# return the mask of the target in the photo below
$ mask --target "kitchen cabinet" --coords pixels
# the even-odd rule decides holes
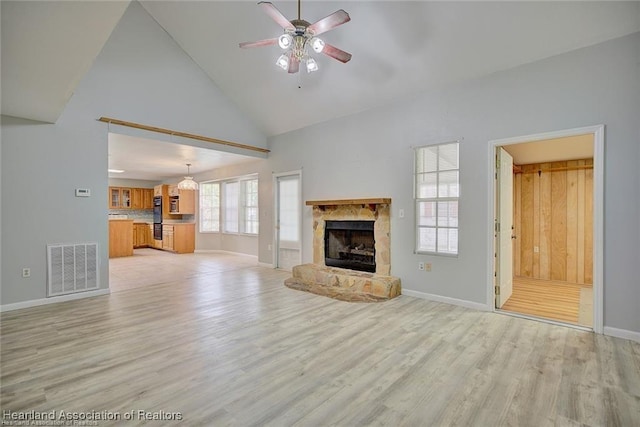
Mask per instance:
[[[153,205],[154,189],[148,188],[136,188],[114,187],[109,187],[109,209],[153,209]]]
[[[155,197],[159,197],[163,196],[163,189],[164,185],[156,185],[153,190],[153,196]]]
[[[145,223],[133,223],[133,248],[148,247],[151,245],[151,234],[149,224]]]
[[[169,185],[165,184],[154,187],[154,194],[159,194],[162,198],[162,220],[178,220],[182,219],[182,215],[175,213],[170,213],[170,202],[171,198],[169,195]]]
[[[150,189],[143,189],[143,209],[153,209],[153,207],[154,189],[148,188]]]
[[[133,220],[123,219],[114,219],[109,221],[109,257],[111,258],[127,256],[133,256]]]
[[[133,209],[143,209],[144,204],[143,195],[143,189],[141,188],[132,188],[131,191],[132,196],[131,207]]]
[[[131,191],[132,197],[132,201],[131,205],[132,209],[153,209],[153,189],[139,188],[132,188]]]
[[[179,190],[178,195],[178,202],[179,200],[178,209],[178,214],[186,214],[195,215],[195,190]]]
[[[171,197],[179,197],[180,194],[179,193],[180,191],[177,185],[168,185],[168,196]]]
[[[176,223],[174,224],[163,224],[163,232],[162,249],[179,253],[193,253],[195,249],[195,223]]]
[[[132,199],[131,188],[113,187],[109,187],[109,209],[130,209],[131,207]]]

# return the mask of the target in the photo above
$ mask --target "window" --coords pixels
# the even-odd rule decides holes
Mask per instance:
[[[224,231],[230,233],[239,233],[239,194],[240,196],[239,187],[239,181],[233,182],[225,182],[224,187]]]
[[[225,181],[200,183],[200,232],[207,232],[241,233],[248,234],[258,234],[259,224],[258,193],[258,179],[253,176]]]
[[[201,183],[199,192],[200,198],[200,217],[200,232],[220,232],[220,183],[217,182]]]
[[[415,196],[417,225],[416,230],[416,252],[458,255],[458,211],[460,187],[459,182],[459,141],[447,143],[417,148],[415,152]]]
[[[258,179],[252,179],[250,180],[242,181],[243,217],[243,231],[248,234],[257,234],[259,221],[258,212]]]

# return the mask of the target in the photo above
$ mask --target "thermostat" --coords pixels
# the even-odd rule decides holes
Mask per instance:
[[[91,194],[90,189],[86,189],[79,188],[75,189],[75,196],[78,197],[90,197]]]

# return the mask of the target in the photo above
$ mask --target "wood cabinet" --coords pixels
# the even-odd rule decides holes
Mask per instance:
[[[178,253],[193,253],[195,249],[195,223],[177,223],[175,224],[163,224],[163,232],[162,249],[172,251]]]
[[[177,185],[168,185],[168,196],[171,197],[179,197],[180,193],[179,194],[180,190],[179,190]]]
[[[153,207],[154,189],[143,189],[143,209],[153,209]]]
[[[144,188],[109,187],[109,209],[153,209],[153,205],[154,189]]]
[[[143,195],[143,189],[141,188],[132,188],[131,191],[132,197],[131,208],[134,209],[143,209],[144,204]]]
[[[145,223],[133,223],[133,248],[147,247],[151,246],[151,240],[152,235],[151,233],[149,224]]]
[[[178,214],[187,214],[191,215],[195,214],[195,190],[178,190],[178,208],[179,206]]]
[[[109,187],[109,209],[130,209],[132,201],[132,193],[130,188],[114,187]]]
[[[133,220],[127,220],[123,219],[121,220],[109,220],[109,257],[111,258],[127,256],[133,256]]]
[[[162,234],[163,238],[162,243],[162,247],[163,249],[173,251],[174,249],[174,226],[172,225],[163,225],[163,232]]]

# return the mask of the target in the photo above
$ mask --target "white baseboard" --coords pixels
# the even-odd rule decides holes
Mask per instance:
[[[258,256],[248,254],[244,253],[235,252],[224,250],[206,250],[198,249],[193,252],[198,253],[217,253],[233,255],[249,257],[254,258],[257,260]]]
[[[603,330],[604,335],[631,340],[640,343],[640,332],[638,332],[610,327],[605,326]]]
[[[491,311],[491,308],[484,304],[474,302],[470,301],[453,298],[411,290],[406,289],[402,289],[402,294],[423,299],[455,305],[477,310],[484,311]]]
[[[27,308],[56,303],[99,296],[111,294],[109,289],[99,289],[99,290],[83,292],[60,296],[27,301],[9,304],[0,305],[0,312],[4,312]]]
[[[258,266],[268,268],[274,268],[274,265],[271,263],[258,262]]]

